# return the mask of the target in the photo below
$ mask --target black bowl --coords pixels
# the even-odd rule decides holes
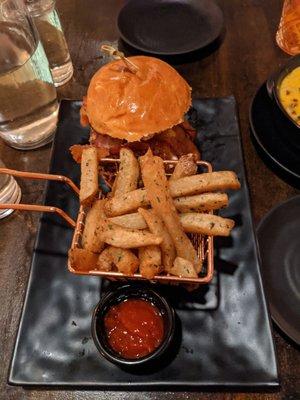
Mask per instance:
[[[276,118],[276,123],[279,127],[286,140],[288,140],[291,144],[296,146],[300,146],[300,127],[289,115],[283,106],[280,100],[279,93],[279,89],[281,84],[283,80],[291,71],[300,66],[300,55],[290,58],[283,68],[269,78],[267,82],[267,90],[269,95],[274,102],[277,106],[279,113],[278,118]]]
[[[129,0],[124,6],[119,13],[117,23],[119,32],[122,40],[135,49],[157,56],[177,56],[204,49],[222,35],[224,23],[223,13],[215,1],[211,0]]]
[[[162,357],[171,344],[174,335],[175,327],[175,314],[173,309],[162,296],[155,291],[138,285],[133,286],[129,284],[120,287],[113,291],[103,296],[98,304],[95,308],[92,319],[92,336],[96,346],[99,351],[107,360],[120,366],[127,367],[142,366],[140,365],[148,364]],[[111,348],[108,342],[104,324],[104,317],[110,307],[123,301],[129,298],[143,299],[148,301],[158,308],[162,316],[164,324],[164,336],[160,346],[148,355],[137,359],[127,359],[122,357]]]

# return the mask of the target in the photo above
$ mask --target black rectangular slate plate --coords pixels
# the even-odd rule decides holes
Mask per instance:
[[[228,169],[236,171],[242,183],[242,190],[230,194],[230,205],[221,215],[235,218],[236,226],[229,239],[216,240],[215,262],[218,273],[213,284],[203,287],[196,293],[182,297],[180,289],[173,288],[166,293],[169,299],[174,305],[182,327],[177,339],[178,347],[173,355],[163,361],[155,370],[135,372],[124,371],[107,361],[99,355],[91,338],[90,328],[92,311],[101,294],[102,287],[100,278],[73,275],[67,271],[66,258],[73,231],[55,215],[43,215],[41,221],[33,258],[27,292],[9,375],[9,383],[19,385],[95,386],[105,388],[121,387],[140,388],[162,388],[168,386],[174,388],[205,386],[210,387],[270,387],[278,385],[277,366],[269,319],[260,276],[255,236],[253,230],[247,185],[244,168],[234,98],[228,97],[220,99],[195,100],[190,117],[198,131],[198,142],[205,160],[211,161],[215,170]],[[79,102],[62,101],[60,112],[60,120],[54,144],[50,172],[69,176],[78,183],[79,169],[68,153],[69,146],[76,143],[87,143],[88,130],[81,127],[79,121]],[[62,208],[75,219],[79,202],[69,188],[59,183],[49,182],[44,203]],[[107,283],[103,289],[107,290]]]

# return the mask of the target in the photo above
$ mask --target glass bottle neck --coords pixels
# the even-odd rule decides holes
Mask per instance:
[[[31,16],[36,17],[46,13],[54,9],[55,5],[55,0],[25,0],[25,2],[27,9]]]

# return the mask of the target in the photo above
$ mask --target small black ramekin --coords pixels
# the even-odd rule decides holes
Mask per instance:
[[[278,111],[278,114],[275,113],[276,124],[280,129],[282,133],[283,138],[287,140],[289,143],[298,147],[300,146],[300,127],[289,115],[283,106],[280,100],[279,92],[280,86],[284,78],[292,71],[296,68],[300,66],[300,55],[290,58],[283,68],[282,68],[276,73],[271,76],[267,81],[267,88],[269,96],[273,100],[276,107]]]
[[[92,318],[92,324],[91,326],[93,339],[96,346],[101,355],[111,362],[123,367],[131,367],[149,364],[158,359],[164,354],[171,344],[174,335],[175,327],[175,314],[173,309],[161,295],[152,289],[149,289],[142,286],[129,284],[120,287],[115,290],[110,292],[102,297],[100,301],[95,308]],[[104,317],[110,307],[123,301],[130,298],[141,299],[148,301],[158,308],[162,316],[164,324],[164,336],[160,346],[148,355],[137,359],[128,359],[124,358],[117,353],[110,347],[105,330],[104,323]]]

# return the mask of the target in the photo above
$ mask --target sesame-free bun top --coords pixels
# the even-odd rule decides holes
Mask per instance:
[[[136,56],[127,58],[139,69],[135,74],[126,65],[122,59],[107,64],[98,70],[92,78],[88,89],[86,101],[86,113],[90,124],[95,131],[120,139],[125,139],[130,142],[137,141],[172,127],[182,122],[184,114],[188,111],[191,104],[191,89],[185,80],[178,74],[176,70],[166,63],[156,58],[143,56]]]

